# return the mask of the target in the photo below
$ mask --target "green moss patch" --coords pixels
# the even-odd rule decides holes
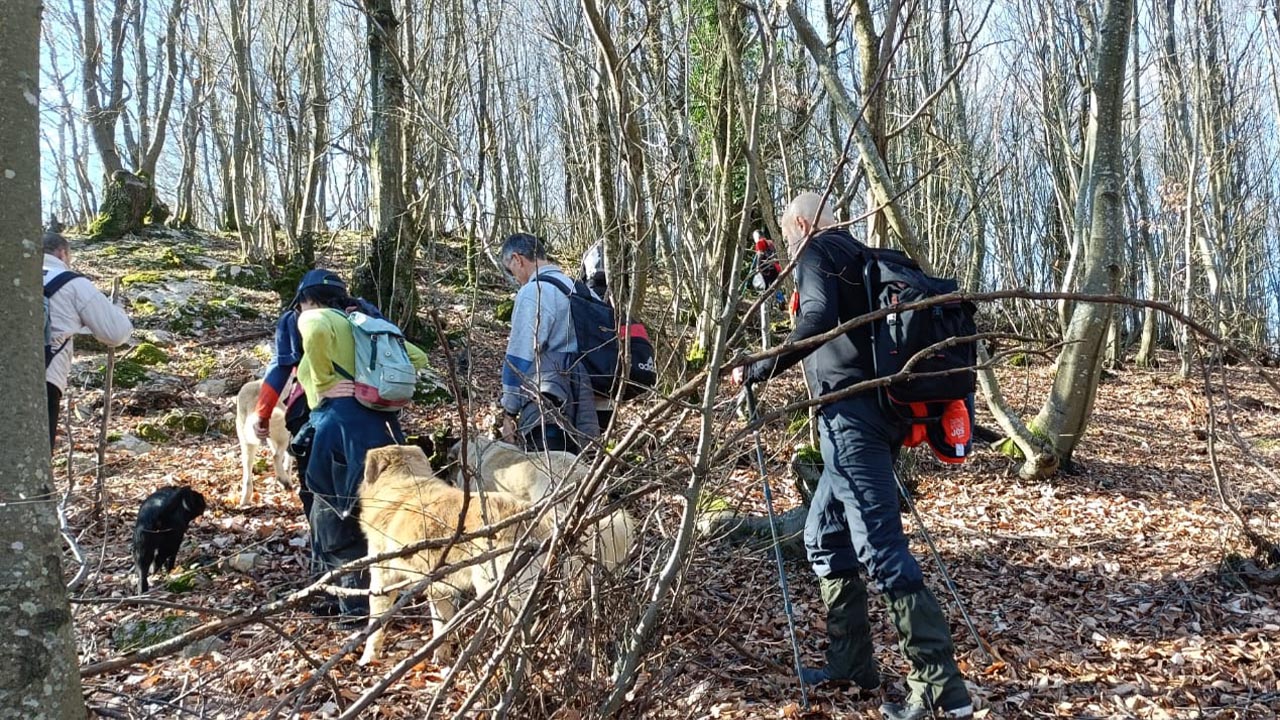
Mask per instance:
[[[145,342],[138,345],[130,355],[130,359],[139,364],[146,366],[154,366],[163,364],[169,361],[169,356],[165,351],[152,343]]]
[[[123,388],[133,388],[146,379],[148,372],[146,366],[130,358],[123,358],[115,361],[113,373],[113,386]],[[98,369],[98,374],[105,374],[106,366],[102,365]]]
[[[156,443],[165,442],[170,438],[169,433],[154,423],[145,422],[140,424],[134,429],[138,437],[149,442]]]
[[[163,283],[170,277],[169,273],[152,270],[143,270],[124,275],[121,279],[122,286],[127,287],[149,285],[158,285]]]
[[[699,343],[694,343],[688,350],[685,357],[688,370],[694,372],[701,370],[705,366],[707,359],[707,353],[706,348]]]
[[[155,620],[143,619],[121,623],[112,632],[112,640],[118,652],[127,652],[159,643],[177,636],[199,625],[199,620],[195,617],[173,614],[166,614]]]
[[[506,323],[510,322],[512,318],[514,309],[514,301],[510,299],[499,302],[495,308],[493,317],[495,321]]]
[[[164,416],[161,420],[161,424],[167,429],[197,435],[206,433],[210,428],[210,423],[208,419],[199,413],[174,411]]]

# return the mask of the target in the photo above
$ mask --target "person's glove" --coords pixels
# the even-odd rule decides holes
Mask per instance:
[[[751,379],[748,366],[737,366],[731,371],[730,380],[733,385],[738,386],[743,386],[754,383]]]

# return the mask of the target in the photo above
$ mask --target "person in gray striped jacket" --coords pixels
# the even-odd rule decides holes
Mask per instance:
[[[526,450],[560,450],[578,453],[587,440],[600,435],[590,380],[577,358],[578,349],[569,300],[564,290],[576,291],[574,281],[548,259],[542,240],[528,233],[516,233],[505,239],[499,257],[506,275],[520,286],[515,299],[510,333],[502,372],[503,439],[524,446]]]

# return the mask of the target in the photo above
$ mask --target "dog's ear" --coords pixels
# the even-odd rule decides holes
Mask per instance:
[[[364,467],[364,484],[371,487],[390,464],[389,459],[389,453],[397,451],[397,446],[388,446],[388,447],[372,449],[366,455]]]

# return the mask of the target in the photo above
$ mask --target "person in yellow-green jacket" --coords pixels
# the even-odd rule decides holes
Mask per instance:
[[[314,555],[323,573],[365,556],[368,546],[359,524],[356,502],[366,454],[371,449],[405,441],[396,413],[369,409],[356,400],[353,381],[344,378],[340,369],[355,367],[355,339],[345,309],[359,306],[336,275],[312,271],[304,280],[297,296],[299,332],[304,350],[296,372],[312,409],[310,420],[314,433],[305,480],[314,497],[309,517]],[[339,605],[342,615],[353,619],[368,615],[368,597],[340,597]],[[348,588],[367,588],[368,572],[346,573],[336,584]],[[411,361],[417,369],[428,366],[427,354],[409,342],[405,344]]]

